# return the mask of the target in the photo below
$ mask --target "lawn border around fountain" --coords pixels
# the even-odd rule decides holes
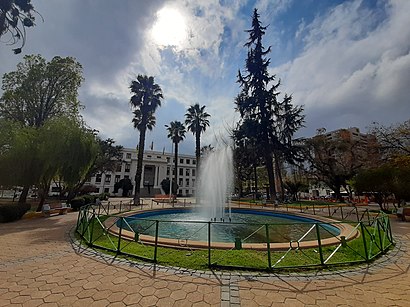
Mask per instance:
[[[326,246],[339,244],[343,237],[349,241],[358,237],[361,233],[349,224],[345,224],[335,220],[318,216],[313,216],[301,213],[293,212],[288,212],[274,211],[267,209],[251,209],[232,207],[236,210],[259,212],[274,212],[276,216],[282,215],[285,217],[299,217],[309,219],[313,223],[330,225],[336,228],[340,231],[339,235],[329,238],[321,239],[321,246]],[[210,244],[206,241],[185,240],[151,236],[149,235],[139,234],[139,241],[145,244],[153,245],[157,244],[157,246],[181,249],[205,249],[209,248],[216,249],[230,249],[235,248],[235,242],[230,243],[220,242],[211,242]],[[275,251],[286,250],[290,247],[295,248],[317,248],[319,245],[318,240],[311,240],[302,242],[291,241],[284,243],[269,243],[270,250]],[[111,225],[109,232],[116,236],[121,235],[123,239],[130,240],[135,240],[135,233],[131,231],[123,229],[121,231],[117,224],[119,217],[109,217],[103,224]],[[164,209],[152,209],[141,211],[122,213],[120,217],[129,217],[148,212],[158,212],[165,211],[168,213],[174,211],[180,211],[182,208],[168,208]],[[242,243],[242,249],[257,250],[263,251],[268,249],[268,243]],[[188,210],[193,208],[186,207],[182,209]],[[218,222],[210,222],[213,223],[220,223]]]
[[[363,212],[351,216],[357,217],[357,221],[353,220],[334,222],[338,224],[349,224],[359,231],[352,240],[343,240],[340,233],[335,245],[322,245],[323,239],[319,236],[320,244],[313,248],[303,247],[296,242],[287,243],[287,249],[273,250],[271,246],[266,250],[242,249],[219,249],[208,245],[206,249],[202,248],[191,248],[187,249],[163,247],[155,239],[153,245],[141,242],[139,235],[125,239],[118,225],[126,222],[125,217],[136,212],[148,212],[153,207],[146,203],[135,206],[131,203],[108,203],[102,204],[92,204],[82,207],[78,216],[76,231],[79,240],[90,247],[104,250],[122,257],[130,257],[147,262],[156,263],[173,267],[180,267],[197,270],[213,268],[236,270],[276,271],[285,270],[299,270],[327,268],[368,263],[388,252],[395,244],[392,234],[388,216],[382,213],[374,214],[367,209]],[[343,211],[342,215],[346,217],[347,213],[358,208],[342,206],[337,208],[334,212]],[[324,220],[327,225],[329,220],[325,217],[308,215],[298,213],[299,216]],[[318,231],[321,227],[319,222],[312,226],[313,232]],[[158,238],[158,226],[160,221],[153,222]],[[185,208],[184,203],[173,204],[180,209]],[[270,211],[278,212],[281,208],[271,207]],[[115,234],[114,228],[121,232],[121,236]],[[287,209],[283,206],[282,210],[286,213]]]

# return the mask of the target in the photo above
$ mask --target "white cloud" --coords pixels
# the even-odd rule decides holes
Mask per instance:
[[[326,126],[332,129],[354,125],[363,128],[374,120],[389,122],[404,120],[410,113],[410,104],[405,102],[410,95],[410,25],[408,14],[410,7],[410,1],[402,0],[393,0],[386,7],[386,19],[381,23],[375,11],[363,8],[362,1],[350,1],[336,7],[324,16],[319,16],[310,24],[305,27],[305,48],[301,54],[292,61],[272,70],[284,81],[281,90],[293,93],[295,103],[304,104],[308,115],[307,124],[311,131],[321,126]],[[402,113],[404,109],[408,113]]]

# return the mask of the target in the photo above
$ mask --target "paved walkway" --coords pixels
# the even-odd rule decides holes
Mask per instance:
[[[0,306],[173,306],[341,306],[410,306],[410,223],[400,222],[393,219],[393,230],[398,239],[398,246],[385,257],[368,267],[363,267],[356,272],[343,271],[328,273],[281,275],[265,274],[256,277],[252,274],[239,274],[234,273],[214,274],[210,272],[195,272],[154,267],[150,265],[137,265],[82,249],[71,243],[69,234],[76,220],[76,212],[67,215],[21,221],[0,225]]]

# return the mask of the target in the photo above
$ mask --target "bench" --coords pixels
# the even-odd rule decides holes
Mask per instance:
[[[410,207],[401,207],[400,209],[399,207],[396,214],[399,219],[400,217],[402,221],[406,221],[406,216],[410,216]]]
[[[61,207],[59,207],[51,208],[49,204],[44,204],[42,210],[42,212],[45,217],[49,217],[52,214],[58,213],[58,215],[62,215],[67,214],[67,213],[70,208],[66,204],[62,204]]]
[[[175,195],[171,195],[171,198],[169,195],[163,194],[156,194],[152,200],[153,202],[160,203],[170,203],[170,202],[174,203],[176,199],[176,197]]]

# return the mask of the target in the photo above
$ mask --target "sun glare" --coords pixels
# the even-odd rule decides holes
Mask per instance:
[[[167,46],[175,46],[180,47],[183,42],[186,38],[187,34],[187,29],[184,18],[180,12],[176,9],[166,7],[157,12],[157,20],[152,29],[152,35],[155,41],[158,45]]]

